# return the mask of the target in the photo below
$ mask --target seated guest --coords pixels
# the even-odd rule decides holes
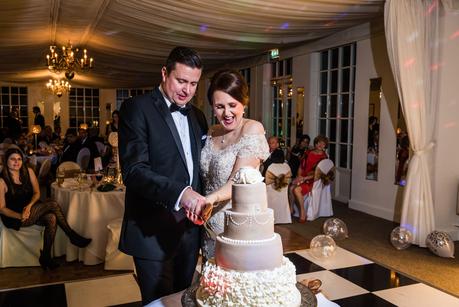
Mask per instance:
[[[64,143],[63,150],[61,158],[61,162],[70,161],[76,162],[76,159],[79,151],[81,147],[78,141],[77,132],[76,134],[76,129],[72,128],[68,128],[66,132]]]
[[[289,160],[288,158],[288,163],[292,171],[293,178],[297,177],[297,172],[300,165],[300,161],[302,157],[304,152],[308,149],[310,141],[310,136],[306,134],[302,134],[297,140],[297,144],[295,144],[291,150]]]
[[[95,142],[98,138],[93,135],[89,136],[89,132],[88,129],[79,128],[79,136],[80,150],[83,148],[88,148],[88,149],[90,153],[89,163],[88,168],[82,171],[87,171],[94,170],[94,158],[99,157],[100,157],[100,153]]]
[[[307,218],[304,206],[303,205],[304,200],[304,196],[309,194],[312,190],[314,179],[314,175],[317,164],[322,160],[328,158],[326,153],[326,149],[328,144],[328,138],[324,136],[320,135],[314,139],[314,150],[306,150],[301,161],[300,166],[298,170],[297,177],[294,182],[293,194],[294,194],[296,204],[300,211],[300,216],[299,221],[303,224]]]
[[[62,141],[61,140],[61,131],[62,131],[60,126],[56,126],[54,129],[54,131],[52,135],[52,138],[54,142]]]
[[[267,141],[268,143],[270,156],[264,161],[262,165],[262,169],[261,173],[264,178],[266,171],[272,162],[272,160],[271,155],[273,151],[279,148],[279,140],[277,136],[270,136]]]
[[[70,228],[59,205],[54,201],[40,202],[40,192],[37,178],[32,169],[25,166],[23,162],[23,154],[19,149],[11,148],[6,151],[4,165],[2,172],[2,178],[0,178],[0,214],[3,224],[8,228],[18,230],[22,227],[26,227],[35,224],[45,226],[43,242],[43,249],[40,253],[39,262],[43,269],[54,269],[59,265],[51,258],[51,250],[54,240],[58,224],[69,238],[71,243],[81,248],[86,247],[91,241],[91,239],[85,238],[80,235]]]
[[[18,138],[15,143],[24,153],[28,153],[31,148],[32,145],[28,142],[27,136],[25,133],[21,133],[18,137]]]

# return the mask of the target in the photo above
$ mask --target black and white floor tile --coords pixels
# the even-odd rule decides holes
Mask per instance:
[[[336,254],[332,257],[323,259],[315,259],[307,249],[285,254],[293,262],[297,269],[297,280],[310,279],[320,279],[322,283],[321,291],[326,298],[343,307],[351,306],[355,307],[404,306],[409,307],[438,306],[459,307],[459,298],[448,294],[370,261],[353,253],[338,247]],[[58,306],[74,307],[79,306],[112,306],[133,307],[141,306],[140,295],[134,276],[130,274],[111,277],[53,285],[13,290],[0,292],[0,306],[10,307],[23,306],[51,307]]]

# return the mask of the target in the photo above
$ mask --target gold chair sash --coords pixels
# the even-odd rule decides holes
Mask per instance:
[[[335,175],[335,167],[334,167],[326,174],[325,174],[318,168],[316,168],[314,179],[314,181],[319,180],[321,180],[323,184],[323,185],[327,185],[331,182],[334,181]]]
[[[277,176],[272,173],[273,172],[267,171],[265,175],[265,181],[266,185],[268,185],[273,184],[273,188],[277,191],[281,191],[280,190],[288,185],[292,176],[291,172],[290,171],[285,174],[281,174]]]

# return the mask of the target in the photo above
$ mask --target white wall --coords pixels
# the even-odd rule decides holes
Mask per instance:
[[[395,130],[398,99],[386,50],[385,37],[380,34],[357,42],[357,56],[355,90],[354,131],[353,138],[354,142],[351,198],[348,204],[351,208],[390,220],[398,220],[399,210],[396,205],[397,195],[401,193],[401,188],[394,184],[396,152],[396,141]],[[382,88],[383,96],[381,102],[380,128],[378,181],[366,180],[367,145],[368,135],[369,87],[369,79],[378,77],[382,77]]]

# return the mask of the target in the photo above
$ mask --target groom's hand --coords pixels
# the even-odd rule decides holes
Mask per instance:
[[[186,210],[186,215],[190,221],[196,224],[202,224],[201,215],[206,204],[206,200],[203,196],[189,188],[183,193],[180,202],[181,206]]]

